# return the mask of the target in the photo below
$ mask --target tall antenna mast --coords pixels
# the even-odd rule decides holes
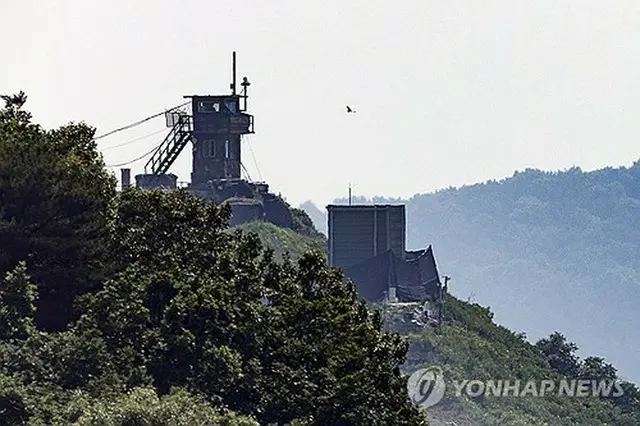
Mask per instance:
[[[236,95],[236,53],[237,52],[233,51],[232,56],[232,82],[230,86],[232,91],[232,95]]]
[[[232,95],[236,95],[236,80],[237,82],[236,75],[236,53],[237,52],[233,51],[232,56],[232,82],[231,87],[232,91]]]
[[[242,90],[240,97],[244,101],[244,105],[239,105],[240,111],[246,111],[247,109],[248,88],[251,84],[246,76],[245,76],[241,82]],[[230,86],[232,91],[231,95],[237,95],[237,84],[236,61],[236,51],[233,51],[232,56],[232,82]]]
[[[348,201],[350,207],[352,204],[352,194],[351,183],[349,183],[348,196]]]

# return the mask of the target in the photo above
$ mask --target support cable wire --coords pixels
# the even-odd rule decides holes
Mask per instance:
[[[247,169],[243,163],[241,161],[240,164],[245,173],[246,176],[248,181],[251,182],[252,182],[250,175]]]
[[[140,160],[141,160],[150,155],[160,148],[160,146],[164,143],[160,143],[151,150],[144,154],[138,157],[126,162],[115,164],[111,164],[105,166],[107,167],[119,167],[131,164]]]
[[[256,168],[258,175],[260,181],[263,181],[263,179],[255,156],[251,145],[251,141],[250,138],[247,138],[247,144],[249,148],[251,155],[253,159],[254,164]]]
[[[166,112],[175,110],[182,107],[190,103],[186,102],[184,103],[169,109],[153,115],[145,118],[136,122],[108,132],[104,134],[94,137],[94,141],[111,135],[115,133],[135,127],[148,121],[152,119],[160,116],[165,114]]]
[[[166,131],[168,129],[164,128],[154,132],[135,138],[123,143],[108,147],[99,149],[101,151],[106,151],[124,146],[128,145],[129,144],[158,134]]]

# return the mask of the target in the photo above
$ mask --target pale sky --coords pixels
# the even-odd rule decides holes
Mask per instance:
[[[256,131],[244,144],[243,160],[253,180],[263,179],[295,205],[310,198],[321,206],[346,194],[349,181],[358,195],[405,196],[507,176],[527,166],[555,171],[576,165],[588,170],[609,166],[629,165],[640,157],[640,1],[615,1],[512,1],[342,0],[248,1],[0,0],[0,26],[4,40],[0,70],[0,93],[27,92],[27,107],[44,127],[55,127],[70,121],[84,121],[98,128],[98,135],[184,102],[182,95],[228,93],[231,73],[231,51],[237,50],[239,77],[247,75],[251,81],[249,111],[255,115]],[[108,165],[126,161],[145,153],[162,140],[161,133],[103,153]],[[162,117],[140,127],[100,140],[101,149],[164,129]],[[171,170],[183,181],[190,180],[190,152],[187,148]],[[131,165],[134,174],[141,172],[146,159]],[[357,114],[345,114],[346,104],[355,106]],[[248,145],[256,156],[259,174]]]

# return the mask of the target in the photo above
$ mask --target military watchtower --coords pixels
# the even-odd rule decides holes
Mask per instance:
[[[236,71],[236,53],[233,51],[233,79],[230,87],[232,92],[227,95],[188,95],[183,97],[191,100],[191,114],[181,111],[171,111],[166,114],[167,125],[171,130],[160,147],[155,151],[145,166],[146,175],[142,175],[143,183],[159,180],[157,176],[165,174],[190,140],[193,144],[193,154],[191,180],[191,187],[195,189],[210,187],[213,183],[223,180],[234,180],[241,179],[241,135],[254,133],[254,117],[246,112],[247,108],[248,90],[250,84],[246,76],[242,78],[240,94],[237,92]]]
[[[233,56],[233,78],[230,95],[184,96],[191,99],[193,126],[193,160],[191,182],[194,187],[203,187],[209,182],[227,179],[241,179],[241,135],[254,133],[253,124],[253,116],[247,113],[247,91],[250,84],[246,76],[241,83],[242,89],[240,94],[236,94],[236,60],[234,51]]]
[[[233,51],[233,75],[230,94],[218,95],[193,95],[183,96],[190,100],[180,107],[165,112],[166,124],[171,129],[160,145],[154,150],[145,166],[145,172],[136,176],[136,186],[141,188],[173,190],[178,188],[177,175],[168,172],[172,165],[187,145],[192,142],[192,159],[191,182],[184,188],[189,192],[204,199],[219,203],[228,203],[231,207],[230,226],[256,220],[266,220],[278,226],[292,228],[293,216],[288,204],[279,196],[270,192],[267,182],[252,182],[247,172],[247,179],[243,179],[241,172],[244,168],[241,153],[241,140],[243,135],[254,133],[254,117],[247,113],[247,92],[250,85],[247,77],[243,77],[238,91],[236,79],[236,55]],[[129,178],[127,172],[123,176],[123,183]]]

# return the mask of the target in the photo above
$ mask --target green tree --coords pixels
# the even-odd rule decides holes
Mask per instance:
[[[578,376],[583,379],[596,380],[617,380],[617,370],[612,364],[606,363],[603,358],[591,356],[584,359],[579,365]]]
[[[22,262],[11,272],[7,273],[5,278],[0,281],[0,340],[17,339],[25,339],[32,333],[34,324],[35,307],[34,302],[36,298],[36,286],[30,282],[30,278],[27,273],[26,264]]]
[[[623,390],[623,395],[612,400],[618,406],[625,412],[630,413],[634,413],[640,417],[639,412],[640,414],[640,390],[635,384],[628,382],[622,382],[621,386]]]
[[[54,130],[47,131],[31,122],[31,115],[22,109],[27,97],[22,93],[12,96],[2,96],[6,106],[0,112],[0,271],[10,271],[21,261],[27,260],[31,276],[38,289],[36,324],[41,328],[51,330],[62,330],[73,316],[72,306],[75,296],[97,287],[104,274],[107,231],[111,202],[115,194],[115,180],[104,168],[104,164],[93,140],[94,130],[84,124],[70,124]]]
[[[23,91],[21,91],[17,94],[11,95],[1,95],[0,97],[5,103],[5,108],[0,110],[0,122],[5,122],[12,120],[21,123],[30,123],[32,116],[29,112],[22,109],[23,105],[26,103],[27,97]]]
[[[536,343],[536,347],[545,355],[550,366],[560,373],[566,376],[574,377],[578,374],[579,368],[578,358],[576,354],[578,348],[576,344],[568,341],[564,335],[558,332],[555,332],[547,338],[541,339]]]
[[[136,388],[127,393],[103,400],[95,401],[83,398],[76,400],[68,410],[72,415],[73,423],[68,423],[74,426],[92,426],[96,425],[111,426],[205,426],[209,425],[230,426],[258,426],[257,422],[249,417],[241,416],[229,411],[215,409],[204,400],[182,389],[174,389],[167,395],[159,397],[153,388]]]
[[[19,426],[26,425],[29,417],[29,411],[25,402],[22,389],[19,383],[13,378],[0,374],[0,418],[3,424],[9,426]]]
[[[405,341],[395,334],[383,334],[379,315],[373,315],[357,297],[354,288],[345,284],[338,272],[329,268],[321,253],[307,253],[298,263],[273,261],[273,252],[263,249],[255,234],[225,232],[229,213],[227,209],[210,204],[180,191],[171,193],[131,189],[118,196],[112,251],[119,272],[97,292],[86,296],[81,305],[87,310],[81,321],[88,329],[95,328],[104,338],[108,352],[121,362],[116,375],[126,378],[127,386],[136,386],[149,376],[161,395],[175,387],[181,387],[240,413],[254,416],[261,422],[282,424],[295,420],[311,424],[421,424],[425,418],[408,402],[404,379],[398,371],[407,348]]]

